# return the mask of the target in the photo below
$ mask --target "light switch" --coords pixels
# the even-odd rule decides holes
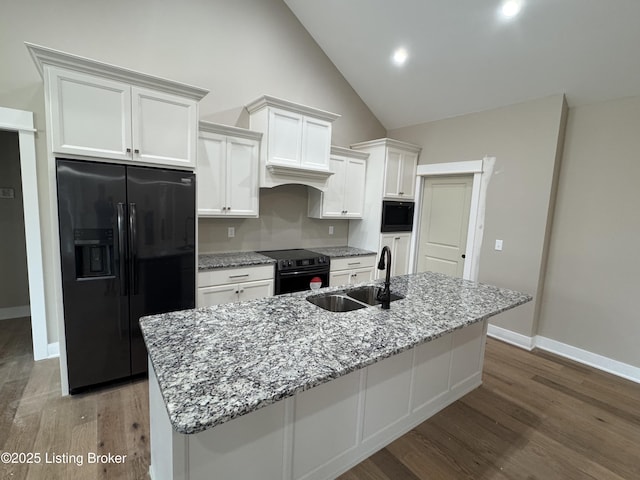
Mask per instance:
[[[499,239],[496,239],[495,244],[495,250],[498,251],[502,251],[503,247],[503,240]]]
[[[228,227],[228,238],[234,238],[235,236],[235,227]]]
[[[329,235],[333,235],[334,233],[334,226],[329,226]]]

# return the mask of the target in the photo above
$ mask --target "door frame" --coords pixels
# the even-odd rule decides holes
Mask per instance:
[[[35,143],[35,135],[37,131],[34,127],[33,116],[32,112],[0,107],[0,129],[18,133],[23,204],[25,236],[32,336],[34,361],[58,356],[55,347],[50,350],[48,342],[42,249],[42,243],[38,197],[38,188]]]
[[[420,165],[417,166],[417,173],[415,191],[416,204],[410,250],[410,273],[416,272],[417,268],[419,240],[420,234],[424,185],[427,178],[436,176],[467,175],[473,175],[471,202],[465,254],[466,259],[462,279],[478,282],[480,250],[483,238],[486,203],[486,194],[489,181],[492,175],[495,163],[495,157],[485,157],[481,160],[467,161]]]

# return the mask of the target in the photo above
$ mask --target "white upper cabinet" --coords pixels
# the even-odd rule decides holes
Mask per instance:
[[[331,148],[330,169],[334,174],[328,179],[326,191],[322,191],[315,189],[309,189],[308,216],[315,218],[330,218],[353,219],[362,218],[364,209],[365,183],[368,154],[336,146]]]
[[[51,153],[68,155],[79,158],[86,157],[192,169],[196,167],[198,101],[207,94],[206,90],[128,70],[81,57],[34,45],[26,44],[44,80],[47,105],[47,130]]]
[[[414,194],[418,154],[411,151],[406,151],[398,148],[388,147],[385,166],[384,179],[384,188],[383,197],[397,199],[414,199]]]
[[[269,110],[268,135],[268,156],[267,163],[286,165],[293,167],[298,167],[301,163],[302,139],[302,129],[303,119],[301,115],[285,111],[278,109],[272,108]]]
[[[309,185],[323,190],[327,188],[327,180],[332,174],[329,165],[331,143],[332,123],[339,115],[268,96],[263,96],[246,106],[250,116],[250,129],[263,133],[260,157],[260,186],[268,188],[284,184],[293,183]]]
[[[330,122],[304,116],[302,124],[302,148],[300,161],[301,167],[316,170],[329,170],[329,165],[331,142],[331,134],[332,130]]]
[[[132,96],[133,160],[155,164],[181,166],[192,168],[196,166],[196,143],[198,119],[197,102],[191,99],[139,87],[131,87]]]
[[[257,217],[259,213],[258,165],[261,134],[244,129],[205,122],[200,122],[198,164],[197,171],[198,215],[213,217]]]
[[[131,114],[131,89],[128,84],[90,75],[54,67],[46,67],[51,115],[50,131],[52,152],[57,153],[96,156],[121,160],[130,160],[132,143]]]

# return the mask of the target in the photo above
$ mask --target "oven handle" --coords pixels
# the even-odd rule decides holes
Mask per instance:
[[[322,267],[324,268],[303,270],[280,272],[278,274],[280,278],[284,278],[297,276],[304,275],[329,274],[330,269]]]

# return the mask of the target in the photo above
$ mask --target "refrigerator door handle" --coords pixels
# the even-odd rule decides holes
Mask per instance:
[[[132,285],[132,294],[136,296],[139,292],[138,277],[138,260],[137,237],[137,212],[135,203],[129,203],[129,238],[130,262]]]
[[[117,252],[118,256],[118,265],[120,280],[120,295],[125,296],[128,294],[127,289],[128,284],[125,263],[126,259],[125,236],[125,219],[124,221],[125,213],[125,207],[123,203],[119,202],[117,205],[117,222],[118,244],[118,248]]]

